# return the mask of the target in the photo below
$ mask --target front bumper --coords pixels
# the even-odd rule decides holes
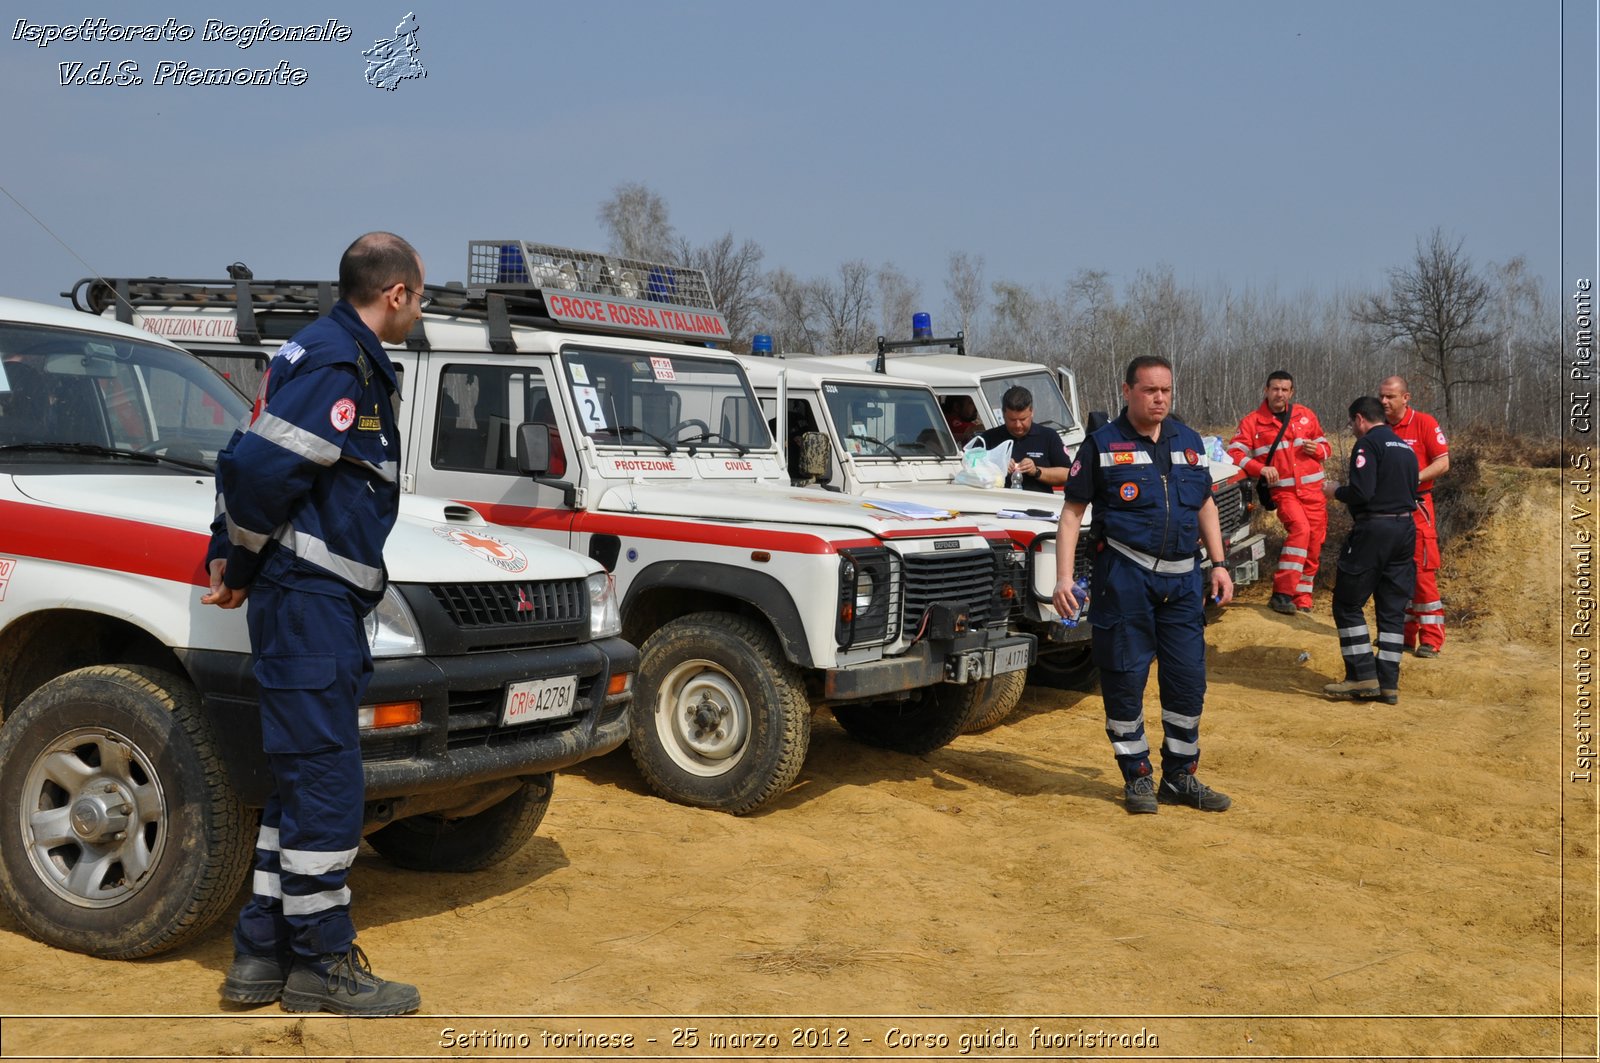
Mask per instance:
[[[457,791],[496,781],[558,770],[617,748],[626,740],[629,694],[607,695],[612,675],[638,672],[638,649],[618,637],[578,645],[550,646],[456,656],[384,658],[377,660],[363,703],[419,701],[423,710],[418,724],[362,732],[361,747],[368,801]],[[189,651],[180,656],[202,695],[204,711],[220,744],[232,783],[244,803],[260,807],[271,792],[272,781],[262,749],[257,687],[247,654]],[[498,722],[506,688],[510,682],[568,675],[579,677],[575,710],[568,716],[502,728]]]
[[[988,630],[947,641],[917,643],[897,657],[823,671],[822,696],[828,703],[866,700],[920,689],[942,682],[966,684],[1027,667],[1036,661],[1037,643],[1032,635]]]

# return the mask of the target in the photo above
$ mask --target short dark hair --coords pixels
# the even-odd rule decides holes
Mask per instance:
[[[1155,367],[1164,368],[1171,372],[1172,368],[1170,361],[1159,355],[1142,355],[1134,358],[1130,361],[1126,369],[1124,381],[1127,386],[1131,387],[1135,384],[1138,372],[1143,369]]]
[[[1266,379],[1269,386],[1274,380],[1286,380],[1292,387],[1294,384],[1294,378],[1287,370],[1279,369],[1271,372]]]
[[[1007,411],[1018,412],[1031,409],[1034,405],[1032,393],[1028,388],[1017,385],[1008,388],[1002,397],[1002,408]]]
[[[1349,415],[1352,420],[1358,415],[1370,423],[1379,423],[1385,420],[1384,408],[1379,398],[1368,395],[1363,395],[1352,401],[1349,407]]]
[[[377,231],[358,237],[344,252],[339,265],[339,284],[341,297],[355,305],[371,303],[385,290],[400,282],[411,288],[421,289],[422,284],[418,253],[406,240],[392,233]]]

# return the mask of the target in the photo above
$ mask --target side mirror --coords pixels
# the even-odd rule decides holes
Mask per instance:
[[[524,474],[539,477],[545,475],[549,471],[551,446],[550,434],[552,430],[549,426],[541,423],[525,422],[518,426],[518,444],[516,462],[518,470]]]

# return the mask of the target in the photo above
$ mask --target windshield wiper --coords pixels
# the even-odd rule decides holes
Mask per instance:
[[[687,454],[691,457],[696,456],[696,445],[715,439],[735,449],[739,457],[745,457],[752,448],[729,438],[718,432],[703,431],[697,438],[687,441]],[[681,444],[686,442],[681,439],[677,442]]]
[[[81,454],[100,457],[124,458],[151,464],[171,464],[185,469],[211,472],[213,466],[146,452],[79,442],[64,443],[26,442],[0,445],[0,452],[48,452]]]
[[[621,436],[626,433],[636,433],[649,439],[661,447],[669,455],[676,453],[676,447],[667,441],[637,426],[627,425],[613,427],[603,427],[592,430],[592,434],[607,433]]]

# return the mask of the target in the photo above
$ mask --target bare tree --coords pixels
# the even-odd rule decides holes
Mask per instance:
[[[977,318],[983,307],[985,298],[983,278],[984,256],[958,251],[950,255],[945,283],[946,291],[950,301],[947,308],[953,311],[959,330],[966,335],[968,350],[973,349],[975,342]],[[935,331],[944,332],[936,327]]]
[[[1116,411],[1119,407],[1119,386],[1124,373],[1119,342],[1125,316],[1118,305],[1106,271],[1082,269],[1067,282],[1065,305],[1068,320],[1069,344],[1080,388],[1080,396],[1087,410]]]
[[[821,331],[815,321],[810,286],[785,269],[778,268],[765,277],[765,296],[762,301],[762,311],[765,328],[773,337],[775,348],[778,352],[818,352],[822,345]]]
[[[734,348],[746,350],[762,312],[761,294],[764,282],[759,267],[765,252],[749,239],[737,244],[731,230],[705,246],[695,247],[682,238],[677,239],[670,250],[670,260],[701,270],[705,274],[711,296],[726,320]]]
[[[1399,347],[1419,364],[1442,396],[1444,420],[1451,421],[1460,390],[1497,380],[1489,361],[1493,332],[1487,327],[1491,296],[1490,287],[1473,269],[1459,239],[1452,244],[1436,227],[1425,244],[1419,239],[1412,265],[1389,270],[1389,291],[1364,297],[1354,309],[1354,319],[1369,328],[1381,347]]]
[[[819,279],[810,283],[809,294],[828,353],[847,353],[868,351],[875,348],[876,331],[872,313],[873,303],[870,288],[871,270],[864,261],[855,260],[841,264],[838,270],[837,280]]]
[[[912,280],[891,262],[886,262],[877,270],[876,279],[880,312],[879,323],[879,334],[893,340],[909,338],[912,315],[918,308],[917,304],[921,297],[919,284]]]
[[[596,217],[608,234],[610,254],[659,262],[669,259],[673,247],[675,234],[668,217],[668,208],[660,196],[641,182],[629,182],[616,187],[610,197],[600,205]]]

